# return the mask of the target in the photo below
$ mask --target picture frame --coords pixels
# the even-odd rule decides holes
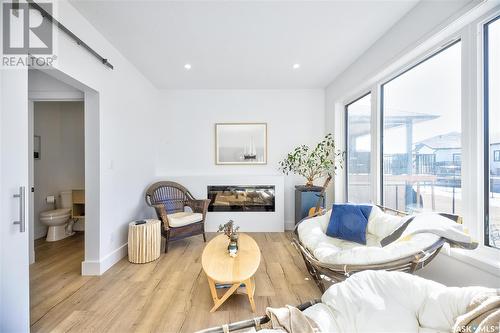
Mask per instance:
[[[263,165],[267,164],[267,146],[268,142],[267,135],[267,123],[215,123],[215,159],[216,165]]]

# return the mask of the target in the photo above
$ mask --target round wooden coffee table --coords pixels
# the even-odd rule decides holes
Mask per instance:
[[[244,285],[253,312],[255,312],[255,305],[253,297],[255,290],[255,285],[253,276],[259,267],[261,255],[260,250],[256,242],[248,235],[242,233],[239,234],[238,249],[237,257],[230,257],[227,251],[229,240],[226,235],[218,235],[207,244],[202,255],[202,266],[207,276],[210,289],[214,304],[210,312],[214,312],[235,292]],[[229,288],[220,299],[216,289]]]

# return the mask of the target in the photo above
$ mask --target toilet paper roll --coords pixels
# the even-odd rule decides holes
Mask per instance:
[[[49,204],[51,204],[55,202],[55,197],[53,196],[47,196],[46,198],[46,202]]]

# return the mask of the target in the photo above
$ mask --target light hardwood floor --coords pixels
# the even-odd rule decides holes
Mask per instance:
[[[83,234],[78,234],[73,237],[53,243],[40,240],[35,243],[36,261],[30,268],[31,306],[31,332],[189,332],[253,317],[246,295],[234,295],[214,313],[208,312],[213,304],[206,277],[201,267],[201,255],[204,245],[201,235],[173,242],[167,254],[162,254],[159,260],[146,264],[131,264],[124,258],[100,277],[84,277],[80,275],[80,268],[83,257]],[[309,276],[300,256],[290,242],[290,233],[250,233],[261,249],[262,255],[261,263],[256,275],[255,301],[257,308],[256,316],[263,314],[267,306],[282,306],[286,304],[297,304],[320,297],[320,292]],[[208,240],[215,235],[209,233]]]

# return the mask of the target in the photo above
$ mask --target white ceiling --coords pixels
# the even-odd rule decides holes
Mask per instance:
[[[72,0],[73,5],[84,16],[152,82],[159,88],[179,89],[230,88],[268,89],[319,88],[325,87],[414,6],[419,0],[321,1],[107,1]],[[301,67],[297,70],[292,69],[293,63],[300,63]],[[188,62],[193,68],[188,71],[183,67]]]

